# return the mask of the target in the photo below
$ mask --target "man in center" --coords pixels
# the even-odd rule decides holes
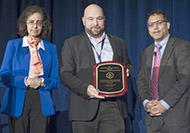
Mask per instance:
[[[117,61],[121,62],[126,66],[128,78],[132,70],[132,66],[127,53],[125,41],[115,36],[105,33],[104,28],[105,22],[105,18],[103,10],[100,6],[95,4],[91,4],[85,8],[84,13],[82,20],[84,26],[85,32],[78,35],[65,40],[63,48],[62,48],[60,64],[60,78],[62,83],[70,89],[69,117],[72,122],[73,133],[124,133],[125,129],[124,118],[128,116],[126,99],[122,96],[117,97],[113,98],[108,98],[98,94],[100,93],[94,88],[93,83],[93,66],[100,62],[111,61]]]

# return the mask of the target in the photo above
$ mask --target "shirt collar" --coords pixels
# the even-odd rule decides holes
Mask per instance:
[[[161,48],[165,47],[169,39],[170,35],[169,33],[160,43],[155,42],[157,41],[154,42],[156,48],[158,45],[159,44],[163,47]]]
[[[23,38],[23,42],[22,47],[27,47],[31,48],[31,47],[28,42],[27,37],[28,36],[24,36]],[[45,52],[45,46],[44,48],[43,40],[41,38],[40,42],[39,42],[37,47],[39,51],[40,48],[44,50]]]
[[[91,42],[95,42],[93,37],[91,36],[86,32],[87,35]],[[98,43],[102,42],[103,39],[107,37],[106,36],[105,32],[103,32],[102,37],[102,39],[96,44],[100,44]]]

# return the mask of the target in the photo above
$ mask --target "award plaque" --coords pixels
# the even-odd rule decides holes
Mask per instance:
[[[102,95],[106,97],[115,97],[123,95],[128,91],[127,82],[126,68],[124,64],[120,62],[108,61],[110,62],[103,62],[96,64],[93,68],[93,84],[95,88],[99,91],[99,95]]]

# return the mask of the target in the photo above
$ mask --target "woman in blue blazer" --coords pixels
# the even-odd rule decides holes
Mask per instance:
[[[51,95],[51,90],[55,89],[59,87],[58,66],[58,59],[56,47],[55,45],[46,41],[41,39],[42,38],[50,34],[51,30],[51,24],[49,19],[44,9],[38,6],[28,6],[22,13],[18,20],[18,34],[23,37],[18,39],[8,41],[8,42],[4,57],[0,71],[0,84],[4,87],[6,87],[6,91],[4,97],[1,109],[1,112],[10,116],[10,132],[17,133],[23,133],[28,131],[26,130],[30,130],[30,133],[46,133],[47,126],[49,123],[49,116],[55,114],[54,110]],[[38,58],[40,63],[42,67],[40,69],[41,73],[37,74],[31,74],[31,62],[32,52],[34,49],[31,42],[36,42],[38,40],[36,44],[37,48]],[[34,66],[34,71],[37,70]]]

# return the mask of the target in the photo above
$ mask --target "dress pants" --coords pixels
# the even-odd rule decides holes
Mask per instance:
[[[10,117],[10,133],[46,133],[47,131],[47,127],[49,123],[50,119],[49,116],[45,116],[42,114],[41,105],[40,99],[39,90],[31,88],[29,88],[26,92],[25,102],[24,105],[23,112],[22,116],[18,117],[19,118],[14,117]]]
[[[147,129],[146,133],[189,133],[189,125],[179,126],[168,126],[167,123],[166,124],[163,120],[163,117],[161,116],[157,117],[153,117],[151,121],[151,124],[150,125],[146,125],[146,131]]]
[[[101,100],[99,104],[99,109],[97,113],[97,114],[93,120],[89,121],[72,121],[72,125],[73,133],[123,133],[125,132],[125,128],[124,121],[119,110],[118,106],[116,101],[111,101]]]

